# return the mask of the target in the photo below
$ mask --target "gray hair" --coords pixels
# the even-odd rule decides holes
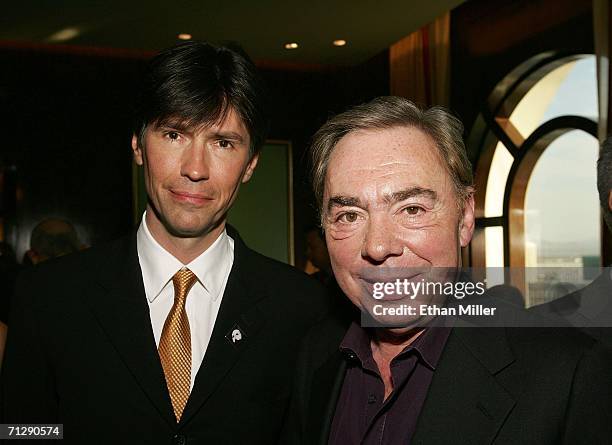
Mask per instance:
[[[346,135],[357,130],[374,130],[405,126],[417,128],[432,138],[452,180],[460,208],[474,191],[472,168],[468,159],[463,139],[463,123],[443,107],[434,107],[427,109],[422,109],[409,100],[395,96],[377,97],[369,102],[355,107],[330,119],[315,133],[311,147],[311,173],[314,192],[321,217],[322,216],[324,184],[330,157],[338,142]]]
[[[599,158],[597,164],[597,186],[604,219],[608,227],[612,232],[612,210],[609,205],[609,194],[612,189],[612,136],[609,136],[603,143],[601,149]]]

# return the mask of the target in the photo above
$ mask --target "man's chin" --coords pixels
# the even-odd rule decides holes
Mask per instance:
[[[421,314],[420,309],[421,301],[406,299],[392,301],[380,300],[369,301],[361,306],[361,324],[365,327],[379,327],[389,329],[399,329],[407,331],[426,324],[431,321],[431,317]]]
[[[203,224],[200,222],[192,222],[179,221],[175,222],[166,222],[164,225],[165,229],[173,236],[177,238],[201,238],[205,237],[217,229],[222,230],[224,226],[224,221],[216,224],[208,223],[210,224]]]
[[[172,214],[162,219],[162,223],[166,231],[173,236],[177,238],[201,238],[205,237],[211,233],[216,231],[221,232],[225,225],[225,218],[221,218],[214,220],[209,217],[203,217],[198,215],[178,213],[179,214]]]

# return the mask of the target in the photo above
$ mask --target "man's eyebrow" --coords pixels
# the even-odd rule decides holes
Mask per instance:
[[[360,207],[360,202],[359,198],[355,197],[336,195],[338,196],[333,196],[329,198],[327,207],[330,211],[333,207],[352,206]]]
[[[239,142],[239,143],[243,143],[244,139],[242,135],[236,132],[230,131],[216,131],[212,136],[213,138],[220,139],[227,139]]]
[[[155,129],[159,130],[162,129],[166,130],[170,129],[175,130],[182,132],[189,132],[193,127],[183,120],[176,118],[167,118],[159,121],[155,125]]]
[[[417,197],[423,197],[428,198],[435,201],[437,198],[437,194],[434,190],[418,187],[412,187],[407,189],[395,192],[391,194],[385,195],[385,201],[388,203],[393,203],[400,202],[407,199]]]

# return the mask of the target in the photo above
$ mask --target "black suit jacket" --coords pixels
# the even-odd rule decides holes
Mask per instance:
[[[431,383],[411,444],[451,445],[518,444],[608,444],[612,439],[612,355],[596,341],[572,329],[534,328],[456,328],[452,330]],[[347,366],[346,358],[340,353],[338,346],[346,331],[344,327],[330,320],[314,328],[305,340],[298,366],[291,411],[284,429],[284,443],[316,445],[327,444],[333,418]]]
[[[246,247],[237,234],[229,227],[228,232],[235,241],[235,258],[210,342],[180,423],[176,425],[152,330],[137,253],[135,234],[127,238],[37,267],[20,281],[11,320],[1,381],[3,423],[64,423],[64,443],[79,444],[275,444],[287,407],[299,342],[308,328],[324,315],[323,291],[318,283],[293,268],[260,255]],[[237,325],[245,335],[234,345],[226,338]]]
[[[557,324],[562,322],[580,329],[587,334],[600,341],[612,349],[612,279],[610,275],[611,268],[607,266],[596,279],[587,286],[574,292],[545,304],[540,305],[530,308],[531,312],[549,320],[557,320]]]

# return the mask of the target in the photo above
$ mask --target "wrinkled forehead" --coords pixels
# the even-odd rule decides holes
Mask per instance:
[[[339,141],[330,157],[326,173],[324,195],[341,194],[362,195],[369,199],[384,199],[389,195],[408,188],[419,188],[425,190],[433,190],[440,194],[445,192],[452,182],[435,144],[431,137],[415,127],[395,127],[390,129],[359,131],[351,132]]]

